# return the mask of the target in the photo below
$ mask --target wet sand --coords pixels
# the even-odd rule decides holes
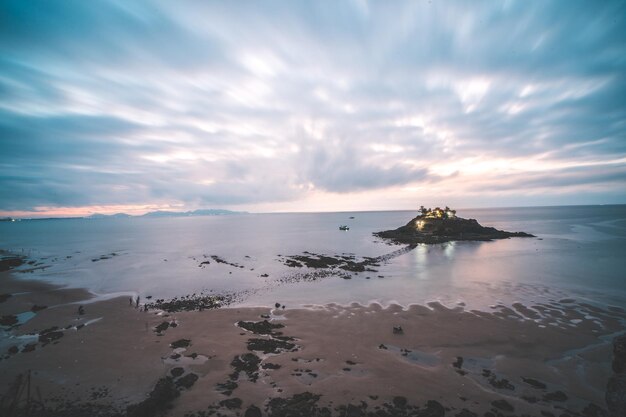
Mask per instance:
[[[81,406],[93,415],[136,415],[198,416],[211,415],[348,415],[485,416],[511,415],[552,416],[605,416],[605,391],[611,372],[611,339],[625,330],[626,313],[620,307],[598,307],[566,298],[539,305],[494,306],[490,312],[466,311],[460,306],[450,309],[436,303],[404,309],[399,306],[328,305],[297,309],[270,306],[259,308],[236,308],[168,313],[154,310],[146,312],[129,305],[128,296],[86,303],[84,316],[78,314],[78,305],[92,297],[87,291],[62,289],[34,281],[17,280],[5,272],[0,273],[1,292],[14,294],[0,304],[2,317],[31,311],[33,305],[46,306],[25,322],[8,330],[14,337],[6,339],[0,357],[0,388],[4,406],[19,396],[25,407],[25,392],[18,396],[13,390],[19,377],[30,373],[31,397],[59,415],[74,415]],[[145,401],[152,391],[154,401],[147,407]],[[167,390],[154,390],[156,386],[173,388],[175,394]],[[144,401],[144,407],[131,407]]]

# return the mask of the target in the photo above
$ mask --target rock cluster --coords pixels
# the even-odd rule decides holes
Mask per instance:
[[[434,243],[441,243],[451,241],[488,241],[496,239],[504,239],[512,237],[536,237],[532,235],[524,232],[511,232],[499,230],[492,227],[485,227],[481,225],[474,219],[464,219],[459,217],[445,218],[431,218],[421,215],[414,218],[405,225],[393,230],[390,230],[374,233],[375,236],[400,244],[406,244],[413,245],[423,243],[429,244]]]
[[[626,335],[622,335],[614,339],[613,344],[613,360],[612,365],[613,373],[608,382],[605,396],[608,410],[611,417],[617,417],[626,416]]]

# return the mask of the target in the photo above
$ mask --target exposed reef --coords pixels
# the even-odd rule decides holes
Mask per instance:
[[[230,304],[237,299],[237,294],[231,294],[209,295],[203,293],[197,294],[195,293],[190,295],[174,298],[169,300],[163,299],[156,299],[155,301],[144,304],[143,308],[147,311],[148,309],[152,310],[156,309],[171,313],[184,311],[205,310],[221,308]],[[169,327],[162,323],[160,328],[156,328],[157,332],[161,332],[165,330]]]
[[[432,210],[423,210],[421,214],[414,218],[405,225],[393,230],[389,230],[373,233],[377,237],[389,240],[395,243],[413,245],[422,243],[429,244],[440,243],[452,241],[488,241],[513,237],[535,237],[534,235],[523,232],[510,232],[480,225],[475,219],[466,219],[458,217],[450,212],[439,209]]]
[[[20,266],[24,264],[25,258],[21,256],[2,256],[0,259],[0,272],[9,270]],[[8,252],[0,251],[0,255],[4,255]]]

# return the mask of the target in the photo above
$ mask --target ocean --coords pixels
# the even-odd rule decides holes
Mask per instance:
[[[372,303],[410,305],[437,301],[450,307],[486,309],[495,304],[530,303],[571,298],[599,304],[626,307],[626,205],[608,205],[457,210],[460,217],[477,219],[482,225],[510,231],[522,231],[534,234],[537,238],[516,238],[487,242],[452,242],[434,245],[421,245],[411,250],[398,251],[402,246],[388,244],[372,236],[373,232],[399,227],[418,214],[410,211],[267,214],[189,217],[147,218],[64,219],[0,222],[0,249],[28,256],[30,263],[18,268],[17,278],[38,279],[69,287],[86,288],[102,297],[123,294],[169,298],[196,293],[237,293],[235,306],[267,306],[278,302],[292,307],[328,304]],[[305,252],[334,256],[377,257],[396,252],[371,272],[316,274],[312,269],[287,267],[285,257]],[[349,225],[349,231],[339,231],[339,225]],[[218,263],[213,256],[227,263]]]

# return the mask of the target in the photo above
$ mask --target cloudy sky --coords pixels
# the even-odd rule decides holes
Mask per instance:
[[[409,1],[234,1],[0,1],[0,214],[32,216],[216,208],[256,211],[307,211],[409,209],[421,204],[466,207],[626,203],[626,1]]]

